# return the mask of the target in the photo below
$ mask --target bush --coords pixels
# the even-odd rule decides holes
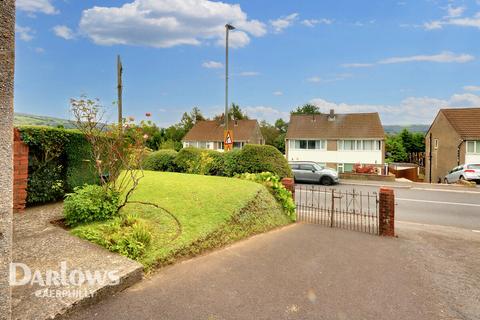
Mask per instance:
[[[239,171],[238,163],[238,159],[240,155],[241,151],[240,149],[235,149],[233,150],[225,153],[224,156],[224,163],[223,174],[226,176],[230,176],[230,177],[243,172]]]
[[[192,170],[191,165],[192,167],[192,163],[196,163],[200,161],[200,158],[201,150],[196,148],[190,147],[186,148],[184,148],[178,152],[174,162],[177,167],[179,171],[179,172],[188,173]]]
[[[83,226],[74,230],[73,233],[81,238],[94,242],[104,247],[113,252],[115,252],[136,260],[142,256],[150,245],[152,240],[152,234],[146,223],[135,215],[124,215],[115,218],[99,229],[89,228],[89,226]]]
[[[283,155],[281,154],[279,150],[272,146],[266,145],[256,145],[248,144],[241,149],[241,151],[235,159],[236,165],[235,173],[253,173],[270,172],[282,178],[287,177],[292,177],[292,173],[287,161]]]
[[[280,178],[276,175],[269,172],[264,172],[256,174],[245,173],[241,175],[237,175],[237,177],[243,179],[252,181],[266,185],[269,190],[279,202],[292,221],[296,221],[296,215],[295,210],[296,208],[294,200],[291,192],[285,188],[281,182]]]
[[[178,153],[174,150],[159,150],[148,155],[143,162],[143,169],[147,170],[158,171],[162,171],[173,172],[176,170],[175,159]]]
[[[91,146],[82,134],[76,130],[37,126],[22,126],[18,128],[22,141],[29,146],[29,167],[28,169],[27,204],[43,203],[62,199],[65,193],[73,191],[75,187],[87,184],[93,184],[98,183],[99,179],[94,168],[91,149]]]
[[[120,202],[120,195],[117,191],[107,190],[97,185],[86,185],[82,187],[76,187],[73,193],[67,195],[64,202],[63,212],[67,225],[72,227],[83,223],[106,220],[111,218],[117,214]]]

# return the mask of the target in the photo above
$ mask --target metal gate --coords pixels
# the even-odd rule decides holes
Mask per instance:
[[[326,226],[358,231],[379,235],[379,200],[377,192],[365,192],[353,190],[339,190],[331,188],[320,187],[315,185],[295,185],[295,198],[297,217],[297,221],[324,225]]]

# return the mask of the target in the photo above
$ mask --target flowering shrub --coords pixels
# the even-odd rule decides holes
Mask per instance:
[[[280,178],[276,175],[269,172],[255,173],[246,173],[235,176],[238,178],[243,179],[260,183],[264,184],[271,192],[274,196],[280,203],[285,211],[293,222],[296,220],[295,208],[296,208],[293,198],[292,193],[285,188],[281,182]]]

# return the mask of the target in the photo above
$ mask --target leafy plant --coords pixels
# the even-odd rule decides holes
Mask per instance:
[[[103,188],[97,185],[86,185],[84,186],[75,188],[73,193],[67,194],[64,203],[63,211],[66,223],[69,226],[74,226],[85,223],[110,219],[117,214],[120,202],[120,194],[118,191]]]
[[[236,158],[236,166],[235,173],[252,173],[271,172],[277,175],[281,178],[287,177],[291,177],[292,173],[287,161],[280,151],[273,146],[248,144],[249,145],[244,146]]]
[[[176,170],[175,159],[178,153],[174,150],[160,150],[151,153],[144,159],[143,163],[143,167],[145,170],[160,171],[174,172]]]
[[[268,187],[270,191],[279,202],[282,206],[285,211],[292,221],[296,221],[296,215],[295,211],[296,207],[293,198],[292,193],[283,186],[279,177],[273,173],[267,172],[264,172],[255,174],[250,173],[246,173],[235,176],[239,178],[252,181],[263,184]]]

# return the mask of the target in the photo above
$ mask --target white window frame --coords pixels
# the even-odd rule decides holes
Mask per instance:
[[[381,140],[371,139],[361,139],[363,140],[357,139],[345,139],[343,140],[338,140],[337,143],[337,150],[339,151],[352,152],[352,151],[359,152],[363,152],[368,151],[366,152],[377,151],[381,151],[382,147]],[[345,150],[345,141],[352,141],[352,149]],[[365,149],[366,141],[371,141],[372,143],[372,149]]]
[[[326,150],[327,145],[327,141],[326,140],[314,139],[292,139],[294,140],[290,140],[290,148],[293,150]],[[305,141],[306,143],[306,148],[304,148],[296,147],[297,142],[298,140],[300,145],[300,141]],[[309,141],[315,141],[315,148],[309,148]],[[319,146],[318,148],[316,147]],[[318,144],[317,142],[318,140]]]
[[[440,139],[436,138],[434,140],[434,148],[436,151],[439,147],[439,140]]]
[[[470,140],[466,142],[466,153],[469,154],[480,154],[480,140]],[[469,144],[473,144],[474,147],[473,152],[469,152],[468,150],[468,146]]]

